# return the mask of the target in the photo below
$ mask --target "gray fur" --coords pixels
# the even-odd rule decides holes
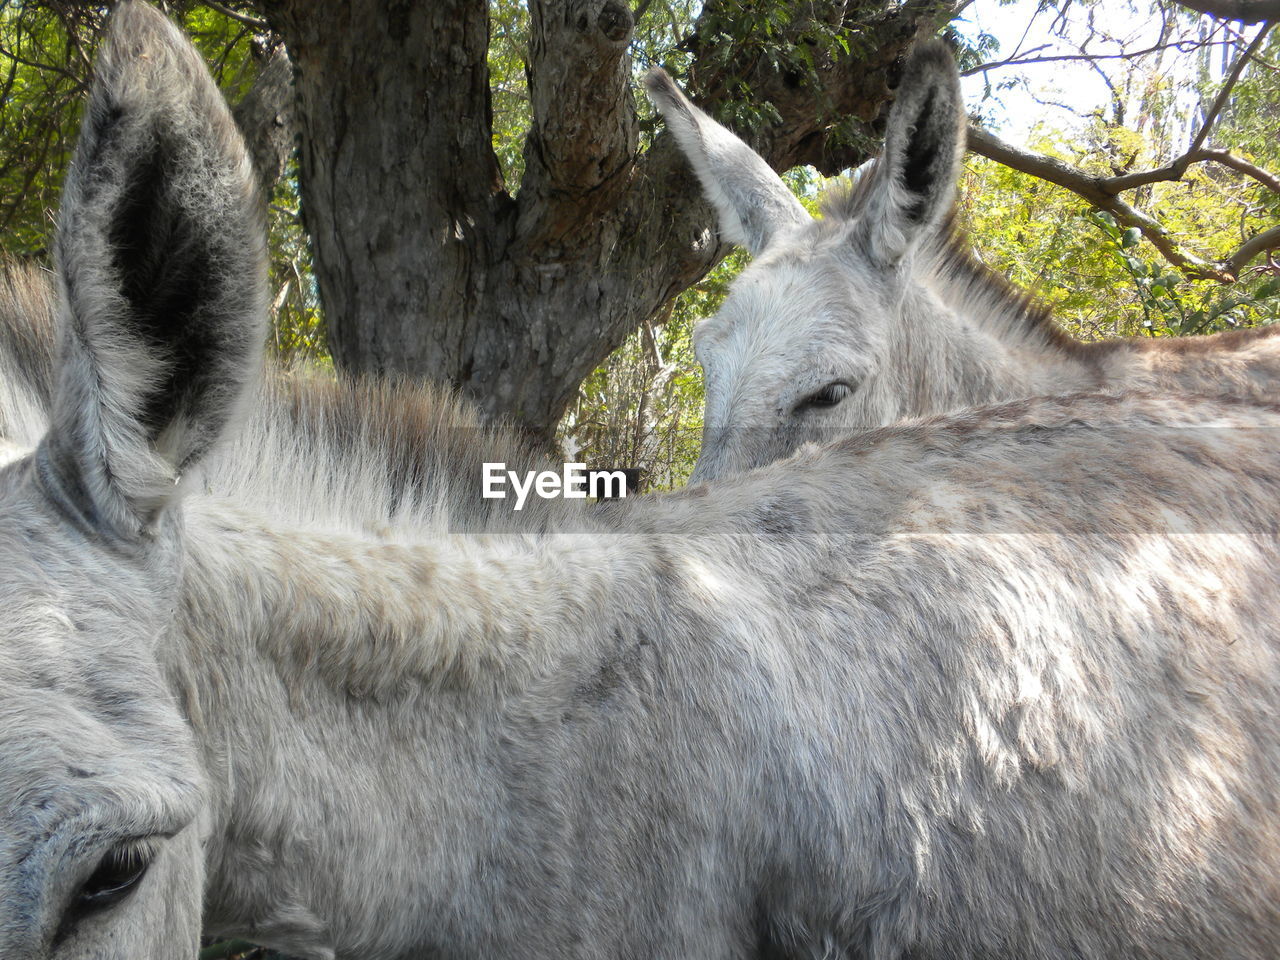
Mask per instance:
[[[708,480],[769,462],[807,443],[916,417],[1022,397],[1099,390],[1187,390],[1271,400],[1280,381],[1280,328],[1191,338],[1140,338],[1081,345],[1063,333],[1045,311],[971,259],[962,240],[953,235],[949,217],[963,148],[964,116],[955,66],[943,44],[921,44],[907,62],[888,122],[884,155],[851,192],[828,200],[824,218],[790,226],[762,252],[737,280],[717,315],[696,327],[693,342],[707,379],[703,447],[693,480]],[[697,135],[719,145],[713,158],[688,135],[682,97],[666,75],[657,102],[712,200],[723,211],[722,197],[787,190],[772,172],[772,189],[762,184],[767,166],[744,159],[750,148],[701,114]],[[833,405],[814,404],[834,388],[842,397]]]
[[[538,465],[456,403],[420,389],[254,379],[239,336],[204,336],[198,394],[172,388],[165,406],[130,401],[134,370],[161,370],[176,346],[137,335],[132,310],[104,283],[61,311],[71,329],[86,315],[116,349],[63,358],[49,437],[0,470],[0,950],[5,960],[170,960],[196,957],[198,929],[253,938],[304,960],[422,958],[869,958],[873,960],[1188,960],[1207,956],[1271,960],[1280,941],[1280,665],[1276,503],[1280,493],[1280,409],[1243,400],[1091,395],[1017,403],[865,434],[722,483],[590,514],[573,503],[541,503],[518,522],[479,505],[477,463],[496,449]],[[155,848],[151,869],[119,904],[69,920],[68,910],[107,850],[132,837]],[[135,531],[99,504],[90,473],[135,512],[133,477],[175,472],[182,461],[188,478]],[[150,44],[182,45],[153,10],[121,6],[111,30],[137,40],[138,70],[153,68]],[[238,331],[259,318],[225,312],[227,283],[259,284],[210,260],[195,314]],[[147,444],[128,478],[103,473],[89,453],[123,437]],[[218,184],[224,202],[183,208],[241,230],[246,199],[238,181]],[[186,69],[170,78],[165,110],[204,100]],[[63,485],[51,488],[37,466],[50,444],[67,453]],[[72,409],[105,388],[126,399],[105,415]],[[200,444],[170,442],[172,417],[199,426]],[[82,151],[77,177],[111,176]],[[62,231],[87,220],[64,208]],[[86,251],[75,268],[102,275]]]

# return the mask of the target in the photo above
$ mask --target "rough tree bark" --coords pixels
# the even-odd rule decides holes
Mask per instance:
[[[310,0],[261,0],[265,16],[284,38],[294,63],[304,217],[313,242],[314,265],[336,362],[345,370],[422,376],[453,383],[493,415],[510,417],[536,437],[547,438],[584,376],[645,319],[659,314],[674,296],[705,273],[727,250],[714,239],[712,217],[686,167],[665,135],[641,154],[627,49],[634,23],[625,0],[529,0],[532,38],[528,58],[533,125],[525,146],[526,172],[514,198],[507,190],[491,145],[486,0],[351,0],[342,4],[316,4]],[[812,0],[793,3],[792,42],[801,43],[815,21],[856,26],[851,54],[832,56],[815,49],[817,88],[773,65],[750,36],[712,63],[713,38],[745,7],[742,0],[708,0],[688,44],[697,61],[692,93],[712,111],[745,81],[755,102],[772,101],[782,121],[747,136],[776,169],[808,161],[829,172],[861,159],[858,150],[830,136],[833,122],[853,115],[870,123],[888,96],[894,68],[918,31],[934,29],[952,10],[949,0]]]

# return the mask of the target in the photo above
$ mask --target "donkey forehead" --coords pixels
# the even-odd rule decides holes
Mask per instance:
[[[161,622],[147,616],[148,599],[126,591],[120,597],[110,594],[111,570],[69,571],[33,563],[29,555],[13,548],[13,539],[0,533],[0,568],[10,572],[0,584],[0,742],[36,715],[55,722],[59,710],[101,725],[106,730],[128,731],[133,727],[178,729],[178,715],[163,681],[157,657]],[[93,573],[102,575],[95,583]]]
[[[4,620],[0,625],[0,872],[45,847],[47,856],[59,856],[58,850],[108,839],[176,832],[194,817],[202,796],[192,734],[164,686],[157,664],[129,640],[80,630],[72,618],[48,598],[14,603],[11,589],[0,594]]]
[[[9,701],[25,690],[48,692],[83,704],[108,718],[127,709],[131,703],[166,697],[154,656],[154,644],[143,628],[126,620],[121,604],[95,604],[91,598],[75,604],[64,598],[65,589],[51,585],[34,585],[18,577],[0,586],[0,695]],[[4,563],[5,551],[0,546],[0,563]]]
[[[839,350],[863,351],[874,330],[867,321],[879,311],[874,279],[841,253],[840,245],[824,233],[814,237],[791,236],[785,249],[770,250],[747,266],[735,282],[717,314],[698,326],[694,334],[698,350],[709,354],[750,350],[761,355],[782,352],[793,354]]]
[[[0,679],[0,811],[42,805],[53,815],[68,802],[90,802],[95,795],[122,797],[122,784],[132,783],[155,797],[181,794],[176,784],[195,783],[196,769],[190,733],[163,680],[157,654],[165,591],[147,571],[122,560],[112,561],[108,549],[91,543],[57,518],[30,483],[30,471],[18,463],[0,470]]]
[[[175,710],[164,710],[162,704],[137,700],[104,708],[98,703],[87,703],[58,691],[3,683],[0,692],[0,833],[21,835],[23,823],[50,833],[60,824],[77,818],[86,824],[82,832],[109,831],[126,837],[178,830],[192,818],[199,802],[201,781],[191,736]]]
[[[855,303],[844,277],[806,262],[782,263],[765,261],[754,264],[742,275],[717,315],[698,330],[697,355],[705,371],[708,396],[718,396],[740,416],[756,416],[779,405],[786,406],[797,393],[807,392],[834,378],[859,379],[867,374],[881,351],[877,345],[882,332],[867,319],[875,314],[873,305]]]

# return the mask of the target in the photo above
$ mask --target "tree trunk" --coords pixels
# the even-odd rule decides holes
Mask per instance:
[[[696,183],[666,135],[641,154],[629,56],[633,14],[623,0],[529,0],[531,39],[528,62],[534,123],[525,146],[526,174],[514,199],[506,190],[491,144],[486,0],[351,0],[342,4],[264,0],[266,16],[284,37],[294,63],[304,217],[312,240],[315,270],[336,363],[348,371],[422,376],[454,384],[491,415],[510,417],[535,437],[547,439],[583,378],[636,327],[705,273],[725,252]],[[773,102],[782,121],[747,138],[779,170],[807,161],[832,170],[863,158],[863,149],[832,139],[833,124],[851,114],[870,121],[888,95],[886,79],[921,25],[931,29],[950,8],[934,0],[828,2],[793,6],[855,27],[859,42],[848,57],[817,57],[817,87],[765,62],[750,39],[695,75],[694,94],[710,109],[749,88],[753,100]],[[742,0],[708,0],[698,23],[713,37]],[[697,53],[703,43],[698,32],[687,43]]]

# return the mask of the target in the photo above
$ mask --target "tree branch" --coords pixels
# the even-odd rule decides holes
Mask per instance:
[[[1257,181],[1274,192],[1280,194],[1280,178],[1273,174],[1235,155],[1224,149],[1207,148],[1199,150],[1192,161],[1212,161],[1236,170]]]
[[[519,195],[520,213],[517,238],[531,244],[557,242],[591,212],[590,207],[611,205],[612,191],[600,188],[624,181],[637,151],[638,127],[630,86],[630,64],[627,49],[634,27],[631,11],[623,0],[530,0],[529,91],[533,122],[525,143],[525,172]]]
[[[1227,21],[1219,21],[1218,25],[1222,26],[1228,37],[1238,43],[1246,42],[1243,26],[1236,26]],[[1253,58],[1254,64],[1273,72],[1280,70],[1279,66],[1256,52]]]
[[[1213,161],[1243,173],[1275,192],[1280,193],[1280,178],[1224,150],[1204,147],[1204,143],[1246,65],[1256,54],[1272,25],[1269,21],[1261,29],[1244,52],[1238,57],[1187,151],[1164,167],[1109,177],[1097,177],[1056,159],[1024,151],[975,126],[970,126],[968,136],[970,150],[1007,166],[1068,189],[1097,207],[1109,212],[1128,227],[1136,227],[1169,262],[1191,277],[1233,282],[1247,263],[1261,253],[1280,245],[1280,228],[1266,231],[1250,239],[1221,264],[1212,264],[1183,251],[1158,222],[1119,198],[1120,193],[1156,182],[1181,180],[1192,163]]]
[[[1243,269],[1255,258],[1265,252],[1280,248],[1280,225],[1262,232],[1245,241],[1224,263],[1225,270],[1234,278],[1238,277]]]
[[[1216,97],[1187,153],[1192,154],[1203,145],[1213,125],[1227,101],[1231,91],[1246,65],[1257,51],[1271,28],[1271,23],[1267,22],[1263,26],[1245,51],[1237,58]]]
[[[1132,60],[1154,53],[1171,50],[1183,53],[1224,45],[1230,41],[1223,40],[1214,41],[1181,40],[1159,44],[1136,51],[1110,54],[1092,54],[1088,53],[1060,54],[1037,57],[1026,55],[999,61],[985,63],[961,72],[962,77],[1012,66],[1017,67],[1032,64],[1073,61]],[[1026,53],[1033,53],[1045,47],[1038,47]]]
[[[1247,24],[1257,23],[1266,20],[1280,19],[1280,0],[1176,0],[1180,5],[1194,11],[1226,20],[1239,20]]]
[[[1199,148],[1183,155],[1164,167],[1097,179],[1099,186],[1105,191],[1113,195],[1153,183],[1180,180],[1193,163],[1211,161],[1234,169],[1256,180],[1273,191],[1280,193],[1280,178],[1245,160],[1232,154],[1228,150],[1215,148]]]
[[[225,5],[214,0],[203,0],[203,5],[229,18],[249,27],[259,33],[268,33],[271,29],[267,21],[236,11]]]
[[[1097,207],[1111,213],[1120,222],[1130,227],[1136,227],[1168,261],[1189,277],[1225,281],[1232,279],[1224,267],[1212,264],[1182,250],[1159,223],[1118,197],[1112,187],[1113,181],[1121,178],[1102,178],[1092,176],[1057,159],[1028,152],[1008,144],[986,131],[970,125],[967,144],[972,151],[1007,166],[1068,189]]]
[[[986,131],[971,125],[968,132],[968,146],[973,152],[1011,168],[1065,188],[1097,207],[1111,213],[1119,223],[1138,229],[1167,261],[1191,278],[1235,282],[1245,266],[1262,253],[1280,247],[1280,227],[1271,228],[1247,240],[1229,257],[1217,265],[1183,251],[1158,222],[1118,197],[1119,192],[1154,182],[1178,180],[1185,172],[1187,162],[1214,161],[1238,170],[1280,194],[1280,179],[1224,150],[1202,148],[1159,170],[1113,177],[1096,177],[1054,158],[1032,153],[1010,145]]]

